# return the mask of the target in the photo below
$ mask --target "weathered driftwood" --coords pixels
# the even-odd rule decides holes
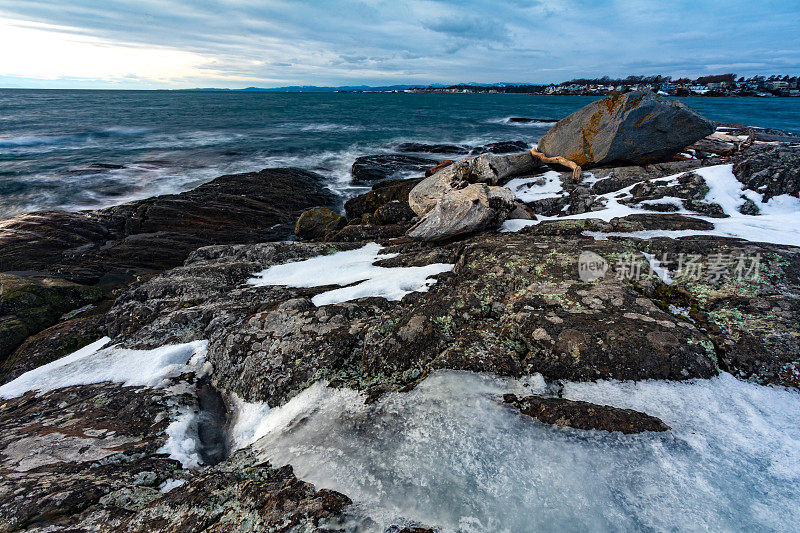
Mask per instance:
[[[547,164],[558,164],[573,169],[573,181],[576,182],[580,181],[582,171],[581,167],[574,162],[560,156],[550,157],[547,156],[543,153],[539,152],[535,149],[531,149],[530,152],[532,156]]]

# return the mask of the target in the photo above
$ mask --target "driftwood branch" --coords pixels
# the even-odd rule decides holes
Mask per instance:
[[[530,152],[532,156],[547,164],[558,164],[569,168],[573,170],[573,182],[580,182],[582,170],[581,167],[574,162],[560,156],[550,157],[532,148]]]

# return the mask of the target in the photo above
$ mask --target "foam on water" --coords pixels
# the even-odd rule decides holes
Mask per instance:
[[[433,375],[410,393],[394,393],[369,406],[355,391],[330,389],[317,383],[284,406],[267,411],[261,423],[266,433],[253,447],[275,465],[292,464],[298,476],[319,486],[341,491],[355,500],[357,508],[377,521],[376,532],[390,524],[410,520],[451,531],[599,531],[682,530],[691,531],[762,530],[794,530],[800,496],[800,393],[750,384],[725,374],[713,379],[688,382],[662,382],[565,384],[565,397],[635,409],[662,418],[672,429],[668,432],[631,435],[553,427],[527,417],[501,402],[502,393],[544,393],[541,377],[526,385],[497,377],[444,370]]]

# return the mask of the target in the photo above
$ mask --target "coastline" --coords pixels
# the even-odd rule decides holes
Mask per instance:
[[[433,144],[406,138],[387,151],[352,158],[347,180],[359,186],[342,208],[323,175],[292,167],[226,175],[188,191],[91,211],[29,213],[0,221],[2,338],[9,339],[1,387],[5,469],[14,475],[13,485],[0,482],[0,494],[23,486],[29,498],[0,500],[12,523],[148,531],[155,526],[184,529],[194,524],[252,523],[265,530],[287,524],[313,528],[424,532],[462,528],[465,513],[484,524],[523,529],[533,508],[543,520],[587,525],[587,513],[564,503],[567,492],[594,503],[589,517],[631,515],[636,523],[720,526],[719,515],[749,527],[790,523],[799,494],[789,465],[797,458],[791,414],[800,408],[800,355],[797,351],[799,244],[791,221],[800,217],[795,175],[800,150],[784,132],[731,124],[714,124],[693,113],[697,131],[680,133],[697,141],[644,156],[640,165],[611,160],[575,174],[534,159],[527,143]],[[642,487],[654,494],[698,494],[689,521],[684,497],[641,498]],[[739,504],[742,498],[772,507],[755,515]],[[764,461],[779,466],[766,472],[751,467]],[[64,434],[60,427],[80,428],[80,435]],[[454,495],[471,509],[453,507]],[[741,444],[756,434],[758,446]],[[775,504],[772,490],[786,495]],[[55,506],[52,493],[66,496]]]

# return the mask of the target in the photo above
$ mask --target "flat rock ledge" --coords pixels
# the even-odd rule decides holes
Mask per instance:
[[[670,429],[665,423],[658,418],[634,410],[624,409],[581,401],[576,401],[560,398],[548,398],[537,396],[529,396],[520,398],[513,394],[506,394],[503,398],[504,402],[517,407],[522,414],[535,418],[544,423],[583,430],[600,430],[612,432],[616,431],[626,434],[640,433],[645,431],[662,432]]]

